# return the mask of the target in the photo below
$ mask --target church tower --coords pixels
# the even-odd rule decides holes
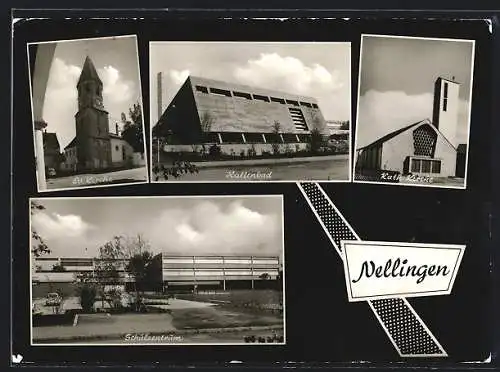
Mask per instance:
[[[433,124],[446,138],[456,149],[458,147],[457,138],[459,102],[459,96],[460,84],[453,79],[450,80],[440,77],[435,81],[435,85],[433,115]]]
[[[103,89],[103,84],[91,59],[87,55],[77,84],[78,96],[78,111],[75,116],[76,124],[76,141],[78,164],[77,166],[78,170],[93,170],[110,168],[112,163],[111,158],[111,148],[109,132],[109,120],[108,113],[104,108],[102,95]]]

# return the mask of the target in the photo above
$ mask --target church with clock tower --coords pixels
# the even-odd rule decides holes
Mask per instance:
[[[81,74],[76,87],[78,92],[78,111],[75,116],[76,126],[76,137],[65,147],[66,162],[73,163],[73,170],[78,171],[88,171],[112,168],[111,139],[109,128],[109,120],[108,113],[105,109],[103,103],[103,84],[91,59],[87,56],[84,63]]]

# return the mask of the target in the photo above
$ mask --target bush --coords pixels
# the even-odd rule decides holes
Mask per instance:
[[[84,312],[92,312],[94,307],[94,303],[96,299],[97,294],[96,287],[86,284],[81,287],[79,291],[80,303],[82,308]]]
[[[221,155],[221,147],[219,145],[215,144],[214,144],[210,146],[209,151],[209,155],[212,157],[217,157]]]
[[[254,343],[256,341],[256,337],[253,335],[249,336],[245,336],[244,339],[245,343]]]
[[[257,155],[256,149],[254,144],[252,144],[250,149],[248,149],[248,157],[256,157]]]
[[[323,145],[324,144],[324,140],[322,135],[320,131],[316,128],[311,131],[310,141],[308,145],[309,149],[310,149],[311,153],[316,154]]]

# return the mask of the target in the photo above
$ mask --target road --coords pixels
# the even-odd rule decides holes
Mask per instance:
[[[245,166],[223,167],[200,169],[198,174],[186,174],[176,179],[170,179],[173,181],[238,181],[244,182],[253,181],[292,181],[303,180],[326,181],[330,180],[341,181],[349,181],[349,161],[347,157],[342,157],[341,159],[314,161],[305,163],[287,164],[279,164],[256,166]]]
[[[147,181],[147,170],[145,166],[140,168],[136,168],[123,170],[112,172],[96,174],[82,174],[56,178],[51,178],[47,180],[47,189],[60,189],[82,187],[86,187],[95,185],[116,184],[124,183],[145,182]]]

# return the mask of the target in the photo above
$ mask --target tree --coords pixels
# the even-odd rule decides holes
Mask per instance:
[[[67,271],[65,267],[61,264],[54,264],[52,268],[52,272],[65,272]]]
[[[80,304],[84,312],[92,312],[96,298],[97,292],[95,286],[91,284],[85,283],[78,290],[79,297],[80,301]]]
[[[123,124],[123,128],[121,136],[126,142],[130,144],[135,152],[144,152],[143,122],[142,121],[142,109],[140,103],[134,103],[132,108],[129,108],[129,121],[124,113],[121,114],[121,119]]]
[[[123,242],[123,237],[119,236],[115,236],[111,241],[107,242],[99,248],[99,256],[95,261],[94,278],[98,289],[98,293],[101,298],[103,307],[106,300],[111,306],[114,300],[108,297],[106,288],[111,285],[115,285],[122,281],[121,271],[123,267],[123,263],[126,256],[125,253],[125,246]]]
[[[277,155],[280,153],[281,135],[280,137],[281,131],[281,125],[279,121],[275,121],[273,125],[273,137],[272,146],[273,154]]]
[[[139,311],[142,303],[142,294],[146,285],[146,280],[148,276],[148,270],[153,261],[153,255],[148,251],[142,251],[144,252],[137,253],[130,258],[125,270],[132,276],[134,280],[134,284],[136,296],[136,311]]]
[[[181,154],[172,154],[172,158],[171,165],[168,166],[164,164],[157,164],[153,167],[153,171],[155,179],[155,181],[159,181],[160,177],[162,177],[166,180],[172,178],[176,179],[180,177],[185,174],[196,174],[200,171],[197,166],[186,160],[183,160]]]
[[[139,233],[134,236],[127,236],[121,237],[123,242],[123,250],[124,258],[129,259],[136,254],[139,254],[150,249],[150,244],[142,234]]]
[[[349,130],[350,126],[350,121],[349,120],[341,122],[341,124],[340,129],[343,130]]]
[[[153,256],[150,249],[150,243],[140,234],[133,237],[129,237],[125,239],[126,252],[128,260],[124,270],[134,279],[134,290],[136,294],[136,304],[138,307],[141,302],[141,294],[145,289],[161,287],[162,281],[162,258],[161,254]]]
[[[259,278],[262,280],[268,280],[270,279],[270,275],[267,273],[261,273],[263,274],[259,275]]]
[[[312,117],[312,124],[311,135],[309,138],[309,149],[312,154],[318,154],[319,150],[324,144],[325,141],[323,136],[324,130],[325,132],[326,125],[325,121],[317,115],[315,113]]]
[[[324,142],[323,136],[319,129],[315,128],[314,127],[311,131],[309,146],[311,153],[316,154],[318,153],[320,148],[323,146]]]
[[[97,293],[96,284],[93,272],[80,272],[75,275],[75,282],[77,286],[77,293],[79,298],[80,304],[84,312],[92,312],[94,307],[95,299],[96,301]]]
[[[39,257],[45,254],[50,254],[51,252],[44,240],[31,225],[31,235],[33,243],[31,248],[31,252],[34,257]],[[31,201],[30,208],[31,217],[37,212],[45,209],[45,207],[37,202]]]
[[[163,286],[163,269],[162,254],[160,253],[154,256],[147,270],[146,275],[146,282],[156,291],[162,292]]]
[[[312,117],[312,130],[316,130],[320,133],[322,134],[325,131],[326,127],[326,123],[319,115],[315,114],[313,114]]]
[[[205,142],[208,138],[208,133],[211,131],[214,120],[213,117],[210,112],[206,111],[204,112],[203,112],[200,118],[200,123],[202,134],[202,138]]]

